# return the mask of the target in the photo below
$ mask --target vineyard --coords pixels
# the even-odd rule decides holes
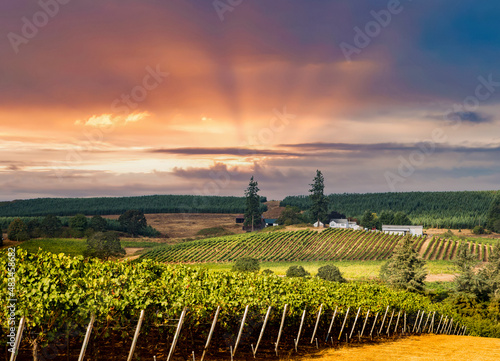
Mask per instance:
[[[33,353],[40,355],[38,360],[49,359],[61,360],[76,359],[81,350],[87,360],[116,360],[135,355],[141,359],[175,360],[200,359],[200,355],[207,355],[207,359],[231,359],[235,356],[252,355],[267,359],[277,359],[276,355],[288,354],[336,345],[340,342],[361,342],[375,338],[425,332],[452,334],[463,334],[469,331],[450,306],[433,303],[423,295],[394,290],[376,283],[336,283],[314,278],[282,278],[275,275],[246,274],[229,272],[216,272],[179,265],[170,265],[147,260],[135,263],[92,260],[47,253],[29,254],[22,250],[17,250],[14,257],[16,266],[15,299],[10,301],[7,267],[3,267],[0,288],[1,325],[3,335],[9,334],[8,320],[13,314],[18,330],[19,320],[24,320],[24,331],[16,336],[20,352],[18,360],[33,359]],[[13,263],[12,255],[2,251],[0,258],[2,264]],[[6,348],[7,337],[1,337],[0,347]]]
[[[201,240],[160,247],[143,254],[140,258],[148,258],[163,262],[186,262],[190,263],[213,262],[231,262],[242,257],[251,257],[264,261],[343,261],[360,260],[364,261],[388,259],[401,236],[369,231],[357,231],[342,229],[328,228],[321,232],[307,230],[242,234]],[[451,260],[455,258],[459,241],[432,238],[429,242],[425,237],[413,237],[416,249],[428,260]],[[469,246],[471,250],[481,260],[486,261],[492,249],[491,245],[470,242]]]

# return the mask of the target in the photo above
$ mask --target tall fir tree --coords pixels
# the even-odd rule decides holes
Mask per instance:
[[[420,257],[418,253],[413,247],[413,240],[409,235],[400,240],[394,250],[391,259],[381,267],[380,276],[383,281],[396,288],[420,292],[424,290],[425,282],[424,282],[427,275],[425,267],[426,262]]]
[[[324,193],[324,178],[321,171],[317,170],[316,175],[314,179],[312,184],[310,184],[311,188],[309,191],[311,193],[309,196],[311,200],[312,204],[310,210],[313,219],[318,222],[322,222],[324,223],[328,221],[326,218],[328,213],[328,200]]]
[[[245,189],[246,203],[245,219],[244,224],[246,226],[251,226],[253,231],[256,227],[260,227],[262,220],[262,214],[260,206],[260,197],[258,194],[259,190],[258,186],[258,182],[254,180],[253,175],[250,180],[249,184],[246,190]]]

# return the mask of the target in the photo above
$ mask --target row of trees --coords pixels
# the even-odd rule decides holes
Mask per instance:
[[[56,213],[60,216],[71,216],[82,213],[88,215],[106,215],[121,214],[131,209],[139,210],[145,213],[242,213],[245,209],[245,199],[240,197],[179,195],[154,195],[150,196],[126,197],[68,198],[45,198],[4,202],[0,203],[0,217],[8,217],[43,216]]]
[[[15,241],[23,241],[34,238],[47,237],[47,238],[62,237],[72,237],[79,238],[92,235],[96,232],[104,232],[111,229],[110,224],[106,219],[98,215],[88,218],[82,214],[77,214],[69,219],[67,228],[63,228],[63,224],[59,218],[53,215],[47,215],[41,219],[33,218],[26,222],[19,218],[14,219],[9,225],[7,230],[8,238]],[[146,218],[141,211],[133,210],[129,210],[119,217],[120,230],[130,234],[135,237],[145,231],[148,227]]]
[[[488,212],[495,197],[496,191],[464,191],[460,192],[412,192],[390,193],[348,194],[331,194],[327,196],[330,211],[333,204],[336,211],[360,219],[367,209],[379,215],[385,210],[391,210],[395,212],[404,212],[416,224],[421,224],[425,227],[458,228],[472,228],[479,224],[484,226],[487,222]],[[281,206],[295,206],[304,211],[310,210],[312,203],[310,196],[288,196],[281,202]],[[492,224],[487,226],[493,228]],[[499,214],[497,210],[494,214]]]

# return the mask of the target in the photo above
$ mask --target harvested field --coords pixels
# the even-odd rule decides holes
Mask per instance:
[[[305,357],[297,360],[304,361],[314,360],[321,361],[328,361],[341,360],[346,361],[353,360],[357,361],[361,360],[368,361],[408,361],[412,360],[425,361],[491,361],[500,359],[500,339],[495,339],[464,336],[430,335],[423,335],[406,338],[391,342],[381,343],[373,345],[361,344],[354,344],[343,348],[325,351],[314,357]]]

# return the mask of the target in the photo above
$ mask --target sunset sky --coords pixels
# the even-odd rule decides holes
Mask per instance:
[[[439,190],[487,190],[500,188],[500,5],[499,1],[321,0],[58,0],[2,0],[0,8],[0,200],[51,197],[119,196],[157,194],[242,195],[252,174],[259,183],[260,193],[271,199],[282,199],[285,195],[307,194],[317,168],[325,175],[325,193]]]

